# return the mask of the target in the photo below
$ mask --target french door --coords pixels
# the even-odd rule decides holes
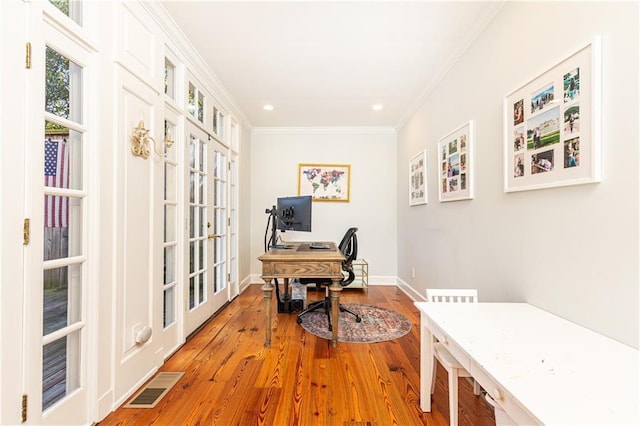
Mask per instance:
[[[185,192],[187,196],[187,237],[185,301],[185,335],[192,333],[229,300],[227,267],[228,222],[227,197],[227,161],[224,146],[216,141],[196,126],[189,122],[186,141],[187,145],[186,166],[188,187]]]
[[[25,202],[25,211],[30,220],[29,243],[24,246],[25,323],[24,358],[24,393],[28,399],[25,424],[86,424],[89,420],[87,380],[89,328],[87,301],[90,296],[88,285],[90,262],[87,231],[89,227],[88,202],[90,176],[87,159],[92,146],[89,94],[95,88],[92,63],[95,51],[83,36],[78,3],[50,2],[31,2],[27,4],[31,31],[30,35],[32,66],[27,72],[26,140],[25,187],[28,195]]]
[[[179,251],[182,246],[179,242],[182,234],[178,231],[181,220],[179,199],[180,195],[179,186],[179,166],[181,139],[174,141],[178,134],[179,113],[170,108],[165,108],[164,133],[164,141],[171,140],[175,146],[168,150],[165,144],[164,151],[164,192],[163,199],[164,217],[163,260],[162,301],[162,317],[164,357],[169,357],[183,342],[182,318],[178,308],[182,299],[179,289],[180,275]]]
[[[208,259],[209,267],[213,272],[210,282],[212,289],[215,311],[219,309],[230,299],[229,288],[230,275],[229,270],[230,257],[229,252],[229,235],[230,225],[228,192],[229,194],[229,162],[226,148],[212,138],[209,142],[212,153],[211,159],[212,163],[210,184],[208,190],[209,208],[208,212],[209,218],[207,225],[208,229],[207,236],[209,247],[211,251]]]

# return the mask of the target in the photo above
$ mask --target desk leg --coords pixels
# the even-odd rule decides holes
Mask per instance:
[[[331,285],[329,287],[330,298],[331,302],[331,312],[332,334],[332,347],[337,347],[338,340],[339,318],[339,303],[340,293],[342,290],[339,280],[333,280]]]
[[[265,283],[262,288],[264,295],[265,322],[265,342],[264,346],[268,348],[271,346],[271,311],[272,313],[271,305],[272,295],[274,287],[270,279],[264,279]]]
[[[421,313],[420,330],[421,328],[420,339],[420,406],[423,412],[431,412],[431,395],[432,383],[434,379],[433,373],[435,368],[434,362],[432,341],[433,337],[431,332],[427,325],[427,319],[426,314]]]

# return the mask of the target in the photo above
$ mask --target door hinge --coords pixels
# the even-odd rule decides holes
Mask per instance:
[[[23,396],[22,394],[21,413],[21,418],[23,423],[27,421],[27,396],[25,393]]]
[[[31,43],[29,42],[26,43],[25,54],[25,67],[26,69],[30,69],[31,67]]]
[[[227,275],[228,276],[227,278],[227,282],[230,282],[231,280],[231,276],[229,272]]]
[[[23,245],[28,245],[30,241],[30,219],[25,217],[23,225]]]
[[[230,228],[231,224],[231,219],[229,218],[227,218],[227,226],[229,226]]]

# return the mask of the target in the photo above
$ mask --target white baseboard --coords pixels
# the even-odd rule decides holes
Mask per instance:
[[[405,294],[414,301],[426,301],[426,298],[415,290],[415,289],[402,280],[398,278],[397,277],[398,286]]]

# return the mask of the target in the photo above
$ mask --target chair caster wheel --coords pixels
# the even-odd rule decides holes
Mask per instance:
[[[357,316],[359,317],[356,317],[356,322],[359,323],[362,321],[361,317]]]
[[[302,323],[302,320],[299,316],[297,319],[297,323],[300,324]]]

